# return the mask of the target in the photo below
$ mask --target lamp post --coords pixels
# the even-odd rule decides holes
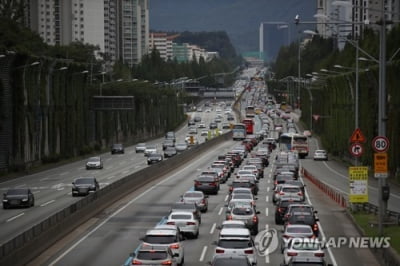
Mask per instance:
[[[277,25],[278,29],[287,29],[288,31],[288,44],[290,44],[290,30],[289,23],[280,21],[269,21],[265,22],[261,22],[260,24],[259,31],[259,57],[264,59],[264,54],[263,56],[264,48],[264,24],[269,25]]]

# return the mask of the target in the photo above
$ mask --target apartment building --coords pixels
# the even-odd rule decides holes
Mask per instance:
[[[105,54],[105,59],[112,63],[117,60],[121,60],[131,66],[139,63],[143,55],[148,52],[149,13],[148,8],[148,0],[72,0],[68,1],[56,0],[30,0],[27,12],[27,23],[30,28],[38,33],[47,44],[54,45],[66,45],[76,41],[95,45],[99,47],[100,53]]]

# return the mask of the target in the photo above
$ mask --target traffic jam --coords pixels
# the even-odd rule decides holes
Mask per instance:
[[[218,232],[218,239],[209,244],[212,249],[206,253],[204,249],[202,255],[208,254],[201,265],[223,266],[228,265],[266,265],[268,261],[263,261],[264,254],[260,254],[261,245],[258,234],[263,232],[269,226],[260,222],[260,214],[269,215],[257,207],[259,192],[265,192],[268,183],[267,200],[273,203],[275,207],[274,216],[275,228],[279,228],[277,248],[272,252],[281,254],[281,265],[327,265],[324,248],[318,240],[320,234],[317,212],[307,201],[305,186],[299,173],[299,153],[286,148],[277,136],[271,134],[279,123],[279,131],[293,129],[293,121],[287,116],[282,116],[285,112],[269,104],[270,108],[259,108],[261,112],[252,113],[244,119],[254,121],[242,127],[244,123],[237,123],[233,128],[233,135],[236,143],[231,150],[216,157],[207,168],[201,170],[197,176],[193,177],[193,187],[178,197],[176,203],[171,205],[168,216],[162,217],[160,222],[153,228],[148,230],[140,239],[141,243],[130,255],[124,265],[185,265],[185,256],[191,256],[184,251],[185,241],[195,241],[199,236],[199,230],[202,224],[202,217],[209,215],[208,202],[216,195],[220,195],[222,187],[227,186],[223,191],[228,191],[224,197],[224,221],[215,227]],[[256,134],[254,127],[255,123],[261,128]],[[259,97],[258,93],[252,92],[251,97]]]

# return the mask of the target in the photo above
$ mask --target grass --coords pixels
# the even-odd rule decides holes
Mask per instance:
[[[370,237],[378,236],[378,226],[376,225],[372,227],[371,228],[370,222],[373,221],[377,221],[377,217],[376,215],[364,212],[354,212],[352,214],[357,224],[362,228],[365,233],[366,236],[372,236]],[[400,254],[400,226],[396,225],[392,225],[390,226],[384,226],[383,228],[383,232],[384,236],[388,236],[391,238],[390,243],[392,248],[395,250]]]

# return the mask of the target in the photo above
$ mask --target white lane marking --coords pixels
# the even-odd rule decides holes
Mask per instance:
[[[55,202],[55,200],[51,200],[47,202],[40,205],[42,207],[46,206],[54,202]]]
[[[64,187],[61,187],[57,189],[57,191],[61,191],[65,189]]]
[[[22,184],[15,187],[16,188],[25,188],[26,186],[26,184]]]
[[[205,254],[207,250],[208,247],[206,246],[204,246],[199,260],[201,262],[204,260]]]
[[[111,179],[115,178],[115,176],[111,176],[106,179]]]
[[[221,215],[223,211],[223,207],[221,207],[218,213],[218,215]]]
[[[202,160],[209,157],[210,156],[206,153],[197,160],[194,161],[174,174],[164,179],[158,183],[152,186],[134,198],[128,202],[105,219],[99,224],[85,235],[78,240],[78,241],[57,257],[52,261],[50,262],[49,266],[53,266],[79,245],[100,228],[110,220],[127,208],[129,206],[145,195],[147,194],[156,187],[161,185],[175,177],[188,169],[193,168],[192,165],[196,163],[197,161]]]
[[[131,171],[125,170],[127,171],[123,171],[122,174],[124,175],[129,173]]]
[[[26,213],[21,213],[17,215],[6,220],[6,222],[10,222],[24,215]]]
[[[270,178],[269,180],[268,178],[267,183],[270,184],[271,182]]]
[[[269,196],[266,196],[266,201],[268,204],[269,200]]]
[[[137,169],[141,167],[140,165],[137,165],[133,168]]]
[[[270,191],[270,187],[268,185],[267,190],[268,193]]]
[[[268,218],[268,213],[269,209],[267,206],[266,211],[266,215]]]
[[[215,230],[216,226],[216,223],[214,223],[210,231],[210,234],[213,234]]]
[[[227,201],[229,196],[230,195],[226,195],[226,196],[224,200],[225,201]]]
[[[329,246],[325,248],[327,249],[327,250],[331,259],[333,265],[336,266],[338,265],[332,252],[331,248]],[[326,239],[326,237],[324,233],[323,229],[320,222],[318,221],[317,223],[319,227],[320,234],[321,234],[323,238],[321,239]],[[305,190],[305,194],[307,199],[308,204],[312,205],[310,198],[308,194],[307,190]],[[302,180],[300,181],[304,182],[304,180]],[[300,179],[302,179],[301,176]]]
[[[70,173],[68,172],[64,172],[59,174],[60,176],[67,175]]]
[[[266,264],[269,264],[270,262],[269,253],[268,249],[270,248],[267,248],[266,255],[265,256],[265,260]],[[268,231],[269,230],[269,226],[267,223],[265,226],[265,230]]]

